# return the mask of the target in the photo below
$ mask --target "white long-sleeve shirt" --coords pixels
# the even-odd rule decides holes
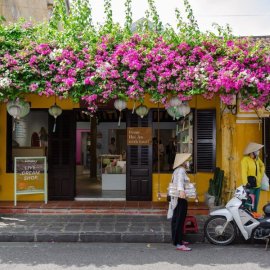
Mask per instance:
[[[184,187],[185,181],[189,181],[189,179],[184,168],[182,167],[178,167],[178,168],[174,170],[172,177],[173,177],[172,182],[176,184],[177,186],[177,190],[179,191],[179,195],[180,195],[180,191],[185,191],[185,185]],[[167,216],[168,220],[170,218],[172,218],[174,209],[177,205],[178,199],[180,197],[173,197],[172,195],[169,205]]]
[[[185,169],[182,167],[178,167],[178,168],[174,170],[173,175],[173,184],[174,182],[177,186],[177,190],[180,192],[181,191],[185,191],[185,187],[184,186],[185,182],[189,182],[189,178],[186,173]]]

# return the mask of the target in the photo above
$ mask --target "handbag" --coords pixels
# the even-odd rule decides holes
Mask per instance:
[[[249,188],[253,188],[257,187],[257,181],[255,176],[248,176],[247,179],[247,187]]]
[[[268,191],[269,191],[269,179],[265,173],[264,173],[263,177],[261,181],[261,190]]]

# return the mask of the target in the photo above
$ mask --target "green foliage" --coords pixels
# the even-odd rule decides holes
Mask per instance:
[[[73,0],[69,11],[64,0],[54,0],[54,8],[49,22],[32,25],[22,20],[16,23],[8,25],[4,24],[4,18],[0,17],[0,57],[8,53],[13,56],[19,53],[25,54],[18,60],[23,69],[13,70],[10,79],[18,86],[16,90],[12,89],[6,89],[7,93],[0,92],[0,94],[11,97],[19,95],[18,90],[29,91],[29,85],[26,90],[26,81],[31,82],[32,87],[38,86],[38,91],[42,91],[46,82],[44,78],[49,73],[52,82],[54,78],[54,71],[48,71],[48,67],[51,63],[50,57],[39,59],[43,56],[38,57],[38,67],[42,70],[43,74],[37,69],[30,68],[29,63],[31,57],[36,53],[35,49],[37,44],[47,45],[52,49],[51,54],[62,49],[71,50],[77,55],[83,56],[79,53],[87,51],[89,69],[86,73],[90,75],[80,74],[79,69],[75,66],[74,70],[78,73],[73,88],[77,90],[69,93],[75,102],[86,94],[90,95],[94,93],[100,96],[106,86],[106,78],[98,81],[93,87],[85,86],[83,78],[90,76],[95,71],[95,58],[98,49],[100,53],[100,47],[105,46],[105,55],[115,51],[116,46],[129,42],[134,38],[131,30],[132,22],[132,0],[125,0],[125,23],[124,28],[113,21],[112,7],[111,0],[104,0],[105,24],[93,25],[92,8],[89,0]],[[226,41],[235,39],[229,26],[223,27],[214,24],[218,34],[209,31],[205,33],[201,32],[188,0],[183,0],[185,7],[183,11],[176,9],[175,14],[177,22],[177,30],[169,25],[163,25],[156,8],[154,0],[147,0],[149,7],[145,14],[145,18],[136,30],[142,40],[138,43],[134,42],[134,49],[140,55],[139,60],[152,50],[160,40],[168,45],[168,51],[172,48],[176,49],[181,42],[187,44],[192,48],[197,46],[207,51],[207,43],[211,43],[216,48],[212,53],[213,59],[217,56],[228,56],[234,59],[237,55],[237,61],[242,62],[247,58],[240,46],[234,46],[228,50]],[[158,82],[148,85],[144,80],[144,76],[140,75],[137,79],[143,89],[151,88],[149,92],[153,100],[160,100],[164,96],[156,91]],[[118,65],[120,74],[117,83],[117,93],[121,96],[128,86],[124,82],[119,89],[122,72],[127,68],[119,57],[114,61],[119,61]],[[185,92],[187,96],[203,94],[207,86],[207,80],[200,79],[204,82]],[[254,57],[259,52],[264,53],[259,44],[255,44],[247,57]],[[57,63],[61,69],[65,65],[68,70],[72,67],[64,62]],[[112,94],[108,94],[108,98],[115,98],[116,91],[112,91]],[[156,54],[165,58],[160,47]],[[248,93],[252,92],[256,98],[256,89],[249,89]],[[141,69],[141,74],[145,73],[145,63]],[[133,69],[129,76],[137,76]],[[195,66],[196,59],[189,61]],[[248,96],[246,92],[241,92],[242,96]],[[104,63],[108,61],[105,56]],[[199,69],[204,71],[204,66]],[[63,96],[68,95],[64,91]],[[177,79],[172,76],[172,80]],[[205,74],[197,74],[202,76]]]
[[[132,0],[126,0],[125,3],[125,33],[129,36],[133,33],[131,33],[132,17],[132,11],[131,6]]]
[[[79,51],[85,46],[89,48],[91,53],[95,53],[97,45],[101,40],[102,36],[110,35],[114,40],[114,44],[121,42],[132,35],[131,31],[132,19],[132,0],[125,0],[125,24],[123,28],[118,24],[113,22],[113,18],[111,0],[104,0],[105,24],[94,26],[92,18],[92,8],[89,0],[73,0],[69,11],[64,0],[55,0],[52,15],[48,23],[42,23],[29,27],[24,27],[25,21],[20,21],[17,23],[3,26],[4,18],[0,17],[0,50],[6,50],[13,52],[24,46],[32,41],[39,43],[47,43],[55,45],[60,48],[70,47]],[[227,40],[232,38],[231,30],[228,26],[224,28],[216,25],[218,36],[211,32],[201,33],[188,0],[184,0],[185,10],[187,21],[183,19],[180,9],[176,9],[175,13],[177,21],[177,31],[169,25],[164,26],[161,21],[154,0],[148,0],[149,10],[146,11],[146,19],[137,27],[137,32],[141,34],[147,34],[150,39],[150,44],[158,36],[163,36],[164,40],[173,44],[177,44],[184,42],[192,45],[199,44],[204,40],[221,37]]]

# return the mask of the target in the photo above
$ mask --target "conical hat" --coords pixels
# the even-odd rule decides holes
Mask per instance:
[[[174,169],[181,165],[191,157],[191,154],[189,153],[177,153],[175,157],[173,168]]]
[[[246,155],[250,154],[251,153],[255,152],[259,150],[263,147],[264,147],[264,145],[252,142],[250,142],[246,147],[243,154]]]

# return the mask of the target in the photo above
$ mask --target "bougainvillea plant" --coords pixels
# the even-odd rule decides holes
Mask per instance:
[[[121,98],[137,100],[143,100],[145,95],[149,94],[153,101],[165,104],[169,96],[177,96],[183,100],[191,99],[193,95],[202,95],[206,98],[211,98],[215,95],[219,95],[224,104],[230,104],[234,95],[241,95],[242,107],[248,109],[259,108],[269,103],[270,81],[270,57],[269,50],[248,39],[238,39],[225,34],[221,37],[213,34],[203,34],[199,32],[191,12],[189,4],[185,1],[191,24],[184,23],[178,12],[180,32],[176,33],[171,27],[163,29],[152,0],[149,0],[150,11],[154,25],[150,30],[148,24],[142,27],[135,33],[131,32],[131,17],[130,0],[126,1],[126,10],[127,22],[124,29],[113,23],[110,8],[110,1],[105,1],[107,20],[105,24],[97,29],[93,27],[90,19],[91,11],[86,1],[74,1],[74,11],[69,15],[59,12],[61,5],[61,0],[56,2],[55,12],[49,25],[30,26],[21,24],[16,26],[19,42],[14,42],[14,37],[7,35],[9,27],[1,26],[0,31],[5,34],[3,42],[0,48],[0,100],[9,100],[24,96],[28,93],[49,96],[56,95],[62,98],[70,97],[76,102],[83,100],[87,102],[91,111],[96,111],[99,102],[106,102],[111,99]],[[88,18],[88,24],[82,27],[77,21],[81,13]],[[57,19],[62,19],[62,32],[56,26]],[[65,38],[66,33],[70,34]],[[30,30],[31,35],[27,34]]]

